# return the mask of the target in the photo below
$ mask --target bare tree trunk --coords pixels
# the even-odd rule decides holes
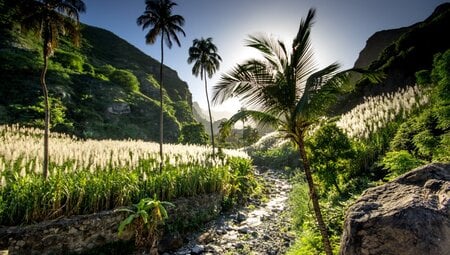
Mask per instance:
[[[215,145],[214,138],[213,127],[212,116],[210,106],[208,91],[207,86],[207,78],[205,72],[201,72],[204,74],[205,82],[205,90],[207,102],[209,115],[210,125],[211,140],[213,149],[212,154],[214,160],[215,158]]]
[[[50,115],[49,108],[48,91],[47,86],[45,80],[46,74],[48,67],[48,58],[49,57],[44,54],[44,65],[43,69],[41,73],[40,81],[44,97],[44,111],[45,115],[44,124],[44,148],[43,169],[43,178],[46,179],[48,178],[49,155],[49,133]]]
[[[163,69],[164,53],[163,49],[164,49],[163,45],[163,41],[164,33],[162,33],[161,36],[161,53],[160,72],[160,78],[159,82],[160,84],[160,161],[160,174],[162,171],[164,162],[163,161],[163,112]]]
[[[326,255],[333,255],[331,246],[326,226],[324,222],[319,203],[319,199],[313,180],[309,162],[307,155],[305,150],[303,137],[301,137],[299,143],[298,141],[299,152],[303,162],[303,166],[309,189],[310,197],[312,201],[314,213],[317,221],[318,227],[320,231],[324,248]]]

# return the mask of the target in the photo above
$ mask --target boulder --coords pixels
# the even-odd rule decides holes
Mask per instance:
[[[116,102],[107,108],[107,110],[108,112],[114,114],[120,115],[124,114],[128,114],[131,113],[131,109],[129,104],[120,102]]]
[[[409,172],[386,184],[366,190],[362,195],[348,210],[346,214],[340,252],[341,255],[400,255],[421,254],[450,255],[450,164],[435,163],[421,167]]]

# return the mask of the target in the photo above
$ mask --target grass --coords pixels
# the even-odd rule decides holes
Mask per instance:
[[[211,193],[221,193],[229,200],[234,201],[249,189],[240,180],[252,179],[251,164],[246,154],[236,151],[224,150],[224,159],[216,162],[212,161],[209,155],[211,148],[204,146],[178,145],[166,145],[165,164],[163,171],[159,172],[158,152],[159,148],[157,143],[130,140],[124,141],[102,140],[78,140],[69,136],[52,133],[50,140],[50,174],[48,180],[43,180],[41,175],[42,149],[42,131],[38,129],[24,128],[17,126],[0,126],[0,142],[5,145],[0,148],[0,225],[14,225],[58,218],[63,216],[92,213],[133,204],[143,198],[156,196],[158,199],[170,201],[179,198]]]
[[[415,85],[397,91],[397,92],[385,94],[378,96],[364,98],[364,103],[358,105],[350,111],[342,115],[337,124],[340,127],[346,132],[349,137],[364,138],[368,139],[370,135],[385,127],[390,123],[399,119],[406,119],[415,110],[429,103],[429,98],[422,89]]]

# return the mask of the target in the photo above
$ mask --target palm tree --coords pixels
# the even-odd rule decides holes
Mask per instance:
[[[154,44],[158,36],[161,35],[161,39],[160,43],[161,51],[160,74],[159,80],[160,86],[160,161],[160,171],[162,171],[163,163],[163,72],[164,50],[164,40],[169,50],[173,44],[172,39],[179,46],[181,46],[177,33],[182,33],[185,37],[185,33],[181,27],[184,25],[184,19],[181,15],[172,15],[172,7],[178,5],[170,0],[145,0],[146,8],[144,12],[137,20],[137,24],[144,30],[151,26],[149,31],[146,35],[146,44]]]
[[[259,51],[264,59],[251,59],[237,66],[228,73],[223,75],[218,83],[214,88],[213,102],[219,104],[232,97],[238,97],[248,110],[241,110],[229,119],[227,123],[228,127],[240,120],[248,117],[262,124],[269,124],[275,127],[296,145],[303,164],[303,168],[307,181],[315,215],[322,238],[324,249],[327,255],[333,255],[326,226],[324,222],[319,204],[319,197],[313,181],[310,165],[305,148],[305,136],[312,125],[318,123],[319,119],[335,101],[338,93],[343,89],[344,85],[348,80],[349,71],[338,72],[339,66],[337,62],[317,71],[315,67],[310,39],[310,33],[315,14],[315,9],[310,9],[306,18],[302,20],[297,34],[293,41],[290,52],[284,43],[274,38],[262,35],[252,36],[246,41],[246,45]],[[352,69],[356,71],[364,71]]]
[[[189,57],[187,61],[190,64],[194,62],[194,65],[192,69],[192,73],[198,78],[199,73],[201,78],[205,83],[205,90],[208,108],[210,124],[211,139],[213,150],[213,158],[215,158],[215,145],[214,140],[213,125],[208,92],[207,85],[207,81],[206,74],[210,79],[214,73],[219,69],[221,58],[217,52],[217,47],[212,42],[212,38],[208,38],[206,39],[202,38],[199,40],[197,39],[193,40],[193,45],[189,49]]]
[[[22,1],[21,9],[23,14],[22,27],[27,30],[31,30],[36,31],[43,41],[43,52],[44,64],[40,78],[40,82],[44,97],[44,110],[45,114],[44,129],[44,146],[43,175],[46,179],[48,174],[49,154],[49,137],[50,115],[49,108],[48,91],[46,83],[46,74],[48,67],[48,63],[49,59],[53,54],[56,48],[60,34],[68,35],[72,38],[75,45],[79,46],[80,39],[79,20],[79,13],[85,12],[86,6],[82,0],[34,0],[30,1]]]

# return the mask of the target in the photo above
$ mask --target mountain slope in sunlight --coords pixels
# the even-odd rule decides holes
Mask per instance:
[[[106,138],[122,139],[129,138],[151,140],[159,140],[159,85],[154,78],[159,76],[159,62],[139,50],[124,40],[104,29],[82,25],[82,43],[80,48],[76,48],[65,38],[61,37],[57,50],[51,59],[47,76],[52,112],[52,130],[76,135],[80,137],[101,139]],[[39,78],[43,62],[41,54],[42,42],[32,33],[27,33],[21,30],[20,25],[12,21],[15,14],[2,0],[0,19],[0,72],[3,76],[0,80],[0,124],[17,123],[33,126],[43,126],[43,101]],[[186,83],[179,78],[176,72],[168,67],[164,68],[165,131],[165,142],[176,142],[182,125],[195,121],[192,112],[192,96]]]

